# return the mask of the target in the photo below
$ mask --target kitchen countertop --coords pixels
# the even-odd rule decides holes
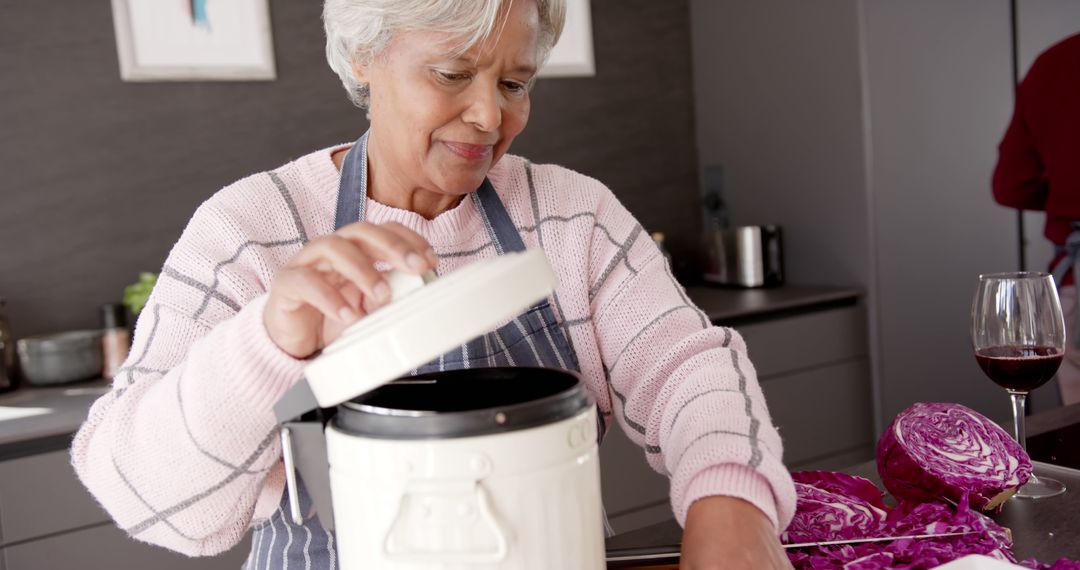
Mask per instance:
[[[1032,437],[1053,431],[1057,432],[1063,428],[1074,426],[1080,428],[1080,403],[1076,403],[1035,413],[1027,417],[1025,424],[1025,429],[1030,445]]]
[[[765,320],[827,308],[854,304],[864,292],[860,288],[789,285],[771,288],[743,289],[703,285],[687,287],[687,293],[691,300],[701,308],[713,322],[731,326]]]
[[[108,389],[108,383],[104,380],[93,381],[46,388],[36,387],[24,387],[7,394],[0,395],[0,461],[68,448],[73,434],[85,419],[90,405]]]

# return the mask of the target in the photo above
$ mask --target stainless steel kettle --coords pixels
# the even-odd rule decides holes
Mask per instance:
[[[715,228],[707,233],[707,263],[704,279],[712,283],[742,287],[764,287],[780,285],[784,281],[782,235],[781,228],[775,225],[754,225],[729,228]]]

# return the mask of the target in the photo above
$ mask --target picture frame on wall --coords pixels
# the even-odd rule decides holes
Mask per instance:
[[[276,79],[276,72],[268,0],[111,0],[121,78],[125,81],[226,81],[271,80]]]
[[[538,74],[542,77],[576,77],[595,76],[595,70],[590,0],[566,0],[566,18],[562,36],[552,50],[548,60]]]

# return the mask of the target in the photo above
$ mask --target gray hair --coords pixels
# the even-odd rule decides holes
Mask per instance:
[[[356,79],[354,72],[354,64],[367,65],[385,48],[394,32],[407,29],[441,32],[464,39],[452,55],[459,56],[492,35],[504,6],[520,0],[325,0],[323,18],[327,38],[326,53],[329,65],[339,76],[351,100],[359,107],[366,108],[369,101],[369,87]],[[537,66],[542,66],[561,34],[565,18],[565,0],[535,0],[538,7],[540,27]]]

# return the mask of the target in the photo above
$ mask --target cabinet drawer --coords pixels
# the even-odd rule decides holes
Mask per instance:
[[[132,568],[162,570],[235,570],[241,567],[250,549],[250,541],[247,537],[242,543],[230,551],[214,557],[189,558],[162,548],[135,541],[111,524],[105,524],[100,526],[33,541],[4,549],[0,553],[6,560],[6,570],[30,570],[78,568],[82,570],[112,570]]]
[[[818,458],[850,450],[873,442],[869,363],[865,358],[833,365],[765,380],[761,384],[773,421],[777,426],[784,444],[784,460],[786,465],[796,465]]]
[[[69,453],[65,450],[47,453],[0,462],[0,526],[3,544],[24,540],[110,520],[77,478],[70,463]]]
[[[610,519],[614,521],[621,516],[632,512],[667,503],[669,484],[668,479],[655,471],[649,466],[643,449],[628,439],[616,423],[608,432],[600,448],[601,486],[604,507]],[[620,532],[625,529],[615,528]]]
[[[860,305],[823,311],[743,326],[736,329],[746,341],[750,358],[756,369],[760,379],[797,370],[864,356],[868,353],[867,328],[864,308]]]

